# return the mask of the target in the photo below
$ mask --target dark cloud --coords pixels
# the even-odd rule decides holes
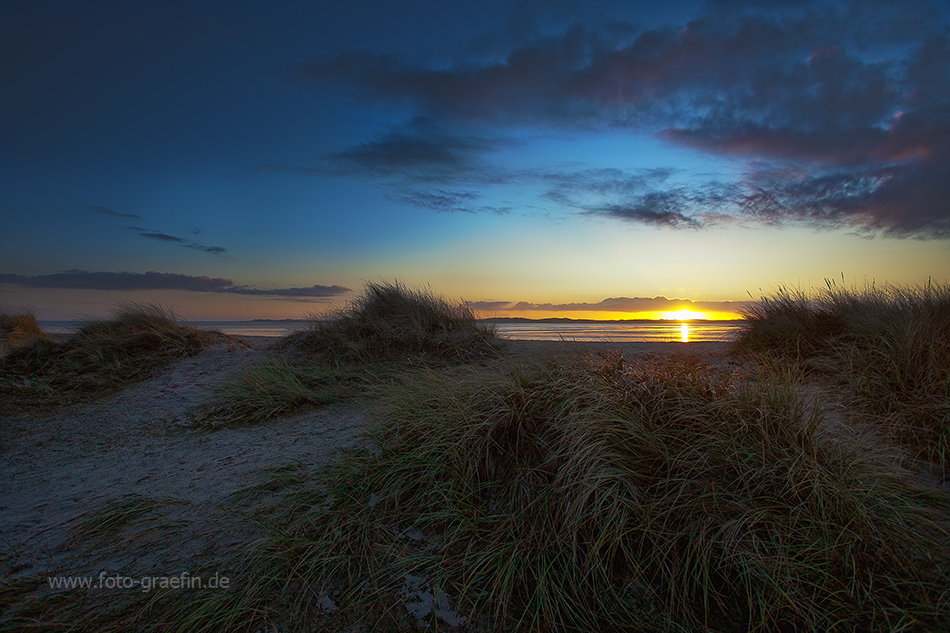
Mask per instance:
[[[592,311],[615,312],[637,312],[670,311],[688,309],[699,312],[709,311],[720,312],[739,312],[746,302],[729,301],[709,302],[684,299],[672,299],[659,296],[650,298],[644,297],[624,297],[608,298],[596,303],[586,303],[588,302],[560,304],[544,303],[540,304],[529,302],[477,301],[468,303],[473,309],[488,311],[510,310],[515,311],[538,311],[561,312]]]
[[[506,214],[510,212],[511,207],[477,204],[484,197],[479,194],[465,191],[452,191],[440,189],[429,190],[429,191],[404,187],[396,185],[392,187],[393,191],[387,197],[391,200],[412,205],[416,207],[439,212],[457,212]]]
[[[482,187],[509,181],[509,177],[489,164],[483,156],[503,146],[511,144],[492,135],[457,129],[450,132],[426,118],[418,118],[373,140],[324,156],[319,166],[311,168],[288,165],[264,165],[256,169],[270,171],[275,170],[313,175],[327,175],[380,180],[389,191],[387,197],[392,200],[439,212],[506,213],[511,209],[504,206],[481,204],[482,194],[441,187],[446,184],[458,186],[473,185]]]
[[[946,211],[946,202],[950,197],[950,173],[944,165],[923,162],[912,166],[891,166],[861,171],[841,171],[812,175],[781,170],[764,170],[750,174],[748,179],[749,191],[738,201],[751,216],[773,222],[789,218],[814,224],[856,226],[862,230],[883,231],[886,235],[941,238],[950,238],[950,218]]]
[[[652,193],[641,198],[639,202],[633,205],[610,205],[592,212],[599,215],[651,225],[678,228],[686,227],[693,228],[701,228],[702,224],[699,220],[685,215],[676,210],[680,208],[678,194]]]
[[[829,124],[850,128],[878,124],[902,96],[892,82],[900,71],[891,64],[850,53],[865,53],[869,46],[855,41],[859,36],[885,27],[873,16],[855,16],[817,5],[812,9],[793,13],[738,15],[712,12],[679,28],[645,30],[622,24],[574,25],[561,34],[531,40],[513,48],[502,61],[478,65],[461,62],[448,69],[432,69],[404,62],[392,56],[349,51],[330,59],[315,59],[299,69],[304,78],[341,81],[356,87],[367,99],[406,100],[419,104],[431,116],[499,123],[533,123],[571,127],[600,123],[620,125],[704,121],[706,117],[788,124],[819,128]],[[918,32],[891,43],[908,46],[933,28],[921,20]]]
[[[217,246],[208,246],[201,244],[179,237],[163,233],[150,229],[134,226],[125,227],[136,232],[143,237],[159,241],[178,244],[184,247],[213,254],[219,254],[227,252],[225,248]]]
[[[482,155],[498,149],[503,142],[491,136],[460,130],[449,131],[437,125],[431,119],[419,118],[375,139],[325,156],[325,166],[321,170],[334,175],[407,180],[426,182],[445,182],[478,174],[487,168]],[[485,175],[477,175],[481,180]]]
[[[85,208],[90,211],[98,214],[121,218],[141,219],[141,216],[134,214],[121,213],[106,207],[97,205],[95,206],[89,206]]]
[[[403,100],[420,104],[431,116],[498,122],[544,119],[570,124],[580,115],[588,117],[595,113],[576,97],[578,91],[571,86],[572,79],[590,63],[592,56],[616,43],[613,39],[578,26],[562,36],[541,39],[511,51],[503,62],[475,65],[462,62],[449,69],[431,69],[405,62],[391,55],[381,55],[360,51],[343,52],[335,57],[314,59],[300,67],[298,72],[302,78],[314,80],[335,80],[355,86],[367,100]]]
[[[603,216],[636,223],[675,228],[701,228],[703,224],[702,215],[710,213],[714,203],[721,204],[722,200],[713,200],[713,196],[697,188],[688,189],[670,186],[666,183],[675,172],[671,169],[642,169],[632,173],[617,169],[594,169],[575,171],[554,171],[538,173],[535,177],[548,188],[543,196],[565,207],[576,209],[586,214]]]
[[[138,227],[128,227],[131,229],[136,231],[143,237],[160,241],[177,243],[182,244],[186,244],[188,241],[182,238],[146,229],[142,229]]]
[[[157,272],[151,271],[144,273],[118,272],[90,272],[78,270],[70,270],[64,272],[30,277],[18,275],[0,274],[0,282],[26,287],[39,288],[74,289],[129,291],[142,290],[179,290],[205,292],[221,292],[234,285],[230,279]]]
[[[482,196],[471,192],[465,192],[441,190],[425,191],[409,189],[403,189],[388,196],[391,200],[407,203],[417,207],[443,212],[474,212],[473,204]]]
[[[628,198],[638,196],[653,190],[668,180],[675,170],[668,168],[642,169],[632,173],[615,168],[602,168],[570,171],[566,170],[551,170],[528,174],[543,183],[548,188],[544,195],[548,199],[567,206],[578,207],[583,206],[582,199],[592,196],[599,198]]]
[[[469,301],[465,303],[474,310],[481,312],[488,312],[500,310],[510,307],[511,302],[505,301]]]
[[[654,134],[667,142],[748,161],[746,179],[718,198],[715,213],[722,215],[725,204],[734,215],[780,223],[789,220],[821,226],[842,224],[898,236],[947,237],[950,207],[946,204],[950,171],[950,37],[935,6],[925,2],[759,3],[737,1],[711,2],[700,17],[676,28],[642,29],[626,23],[576,24],[558,33],[513,43],[503,56],[461,57],[451,66],[430,67],[391,56],[355,50],[312,60],[299,68],[298,76],[311,81],[333,81],[353,87],[365,101],[402,102],[420,114],[417,123],[328,157],[339,173],[402,181],[441,183],[440,190],[458,182],[511,182],[512,176],[483,162],[501,143],[470,132],[480,125],[503,131],[506,125],[550,129],[609,129]],[[650,182],[606,180],[603,191],[592,187],[581,202],[564,174],[552,173],[547,198],[564,205],[619,219],[673,227],[697,227],[696,202],[707,195]],[[437,191],[429,206],[470,207],[439,199]],[[800,174],[789,181],[773,177],[784,171]],[[425,196],[416,196],[417,206],[427,206]]]
[[[208,246],[189,240],[150,229],[136,226],[127,226],[126,228],[136,232],[141,236],[146,238],[164,242],[177,244],[184,247],[213,254],[219,254],[227,252],[225,248],[217,246]],[[86,209],[96,213],[113,217],[125,218],[142,219],[140,215],[120,213],[103,206],[91,206]],[[192,232],[196,235],[201,233],[200,229],[193,227]]]
[[[207,246],[199,244],[193,243],[187,243],[185,247],[213,254],[219,254],[227,252],[225,248],[217,246]]]
[[[156,290],[174,290],[292,298],[328,298],[350,292],[349,288],[340,285],[263,289],[234,284],[230,279],[149,271],[145,273],[117,272],[90,272],[78,270],[70,270],[64,272],[46,275],[28,276],[9,274],[0,274],[0,283],[33,288],[127,291]]]
[[[295,287],[279,289],[263,289],[253,288],[246,286],[233,286],[224,291],[228,293],[257,296],[277,296],[293,298],[324,298],[337,296],[350,291],[352,289],[339,285],[327,286],[317,285],[309,287]]]

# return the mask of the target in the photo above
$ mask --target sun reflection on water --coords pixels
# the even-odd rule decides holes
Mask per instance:
[[[681,323],[680,329],[681,333],[681,339],[683,343],[689,343],[689,328],[688,324],[684,322],[685,323]]]

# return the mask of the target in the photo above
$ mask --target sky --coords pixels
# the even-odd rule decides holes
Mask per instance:
[[[32,309],[45,321],[105,315],[121,301],[163,302],[189,320],[279,319],[329,313],[352,299],[366,282],[396,281],[469,302],[482,316],[652,318],[683,309],[712,318],[733,317],[746,301],[786,286],[808,290],[832,279],[847,285],[921,284],[950,281],[950,5],[912,0],[839,2],[759,1],[436,1],[254,2],[200,0],[149,2],[0,1],[0,307]]]

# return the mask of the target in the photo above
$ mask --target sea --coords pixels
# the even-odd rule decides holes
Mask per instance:
[[[499,337],[515,340],[532,340],[625,343],[630,342],[726,342],[734,340],[745,327],[744,321],[605,321],[601,322],[506,322],[493,324]],[[299,321],[201,321],[182,323],[203,329],[220,331],[230,335],[249,336],[281,337],[307,327],[307,323]],[[41,321],[40,326],[47,332],[69,334],[80,327],[80,321]]]

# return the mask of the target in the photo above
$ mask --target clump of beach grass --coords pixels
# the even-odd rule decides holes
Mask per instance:
[[[112,392],[128,384],[145,378],[176,361],[198,353],[205,347],[226,337],[222,334],[179,325],[177,315],[167,306],[144,303],[121,303],[114,310],[111,319],[90,320],[64,341],[58,342],[48,338],[36,337],[28,343],[14,348],[0,360],[0,393],[17,398],[20,403],[59,404],[92,395]]]
[[[739,353],[755,356],[779,356],[822,372],[843,386],[845,399],[853,410],[886,426],[900,442],[923,458],[950,469],[950,290],[950,286],[931,282],[923,286],[866,286],[862,289],[848,289],[829,281],[826,288],[810,293],[784,288],[750,305],[745,316],[748,326],[735,345]]]
[[[196,417],[199,425],[213,428],[238,424],[259,424],[287,415],[308,406],[319,406],[335,403],[359,393],[360,387],[366,385],[372,379],[372,375],[364,371],[306,363],[284,359],[275,359],[256,364],[243,371],[236,377],[217,388],[213,399]]]
[[[129,526],[148,522],[160,507],[179,502],[173,499],[150,497],[135,493],[107,501],[98,508],[83,515],[80,520],[70,527],[70,532],[77,541],[85,545],[107,543],[114,545],[120,533]]]
[[[317,478],[328,491],[299,496],[295,516],[250,556],[244,585],[237,591],[174,607],[190,631],[210,631],[282,620],[289,630],[339,630],[358,624],[373,630],[402,630],[415,624],[406,611],[406,597],[426,592],[441,609],[423,610],[425,624],[444,628],[446,622],[466,622],[484,630],[648,630],[731,631],[767,630],[858,631],[929,630],[950,617],[945,498],[921,488],[891,457],[827,425],[822,407],[789,374],[739,377],[691,361],[629,363],[616,355],[495,371],[481,367],[422,368],[382,390],[381,422],[373,434],[375,449],[355,454]]]
[[[35,315],[31,310],[23,309],[19,310],[0,310],[0,353],[12,348],[28,345],[37,340],[48,340],[49,336],[40,328]]]
[[[478,323],[472,309],[463,302],[453,302],[426,289],[412,289],[398,282],[370,282],[365,285],[360,295],[338,314],[312,321],[308,329],[289,336],[281,343],[282,347],[346,362],[370,362],[426,356],[450,360],[469,360],[490,355],[495,351],[493,328]]]

